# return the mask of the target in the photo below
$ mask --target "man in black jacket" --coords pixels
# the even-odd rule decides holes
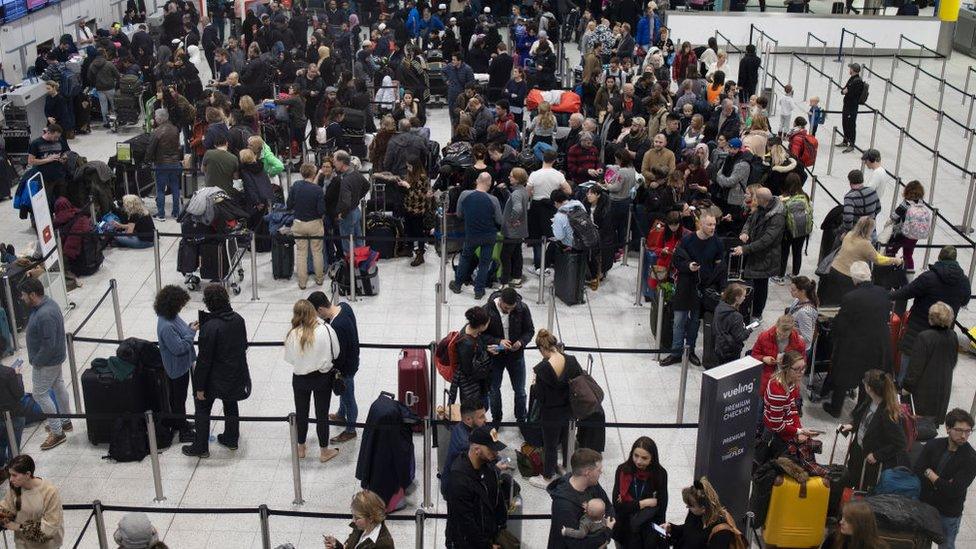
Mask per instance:
[[[615,521],[615,510],[608,496],[599,483],[603,465],[600,453],[588,448],[579,448],[571,456],[571,472],[554,480],[546,489],[552,498],[551,523],[548,539],[547,549],[594,549],[604,546],[610,539],[609,533],[613,528]],[[577,529],[584,512],[586,502],[594,498],[599,498],[605,503],[608,529],[581,539],[573,539],[562,535],[563,528]]]
[[[498,453],[506,448],[505,444],[499,441],[495,432],[484,426],[472,430],[469,439],[469,448],[465,459],[455,459],[451,469],[449,489],[447,498],[448,516],[446,531],[446,546],[450,549],[494,549],[496,536],[504,524],[507,514],[507,505],[500,493],[498,472],[494,464]]]
[[[939,545],[940,549],[955,549],[955,539],[958,533],[968,488],[976,477],[976,452],[968,441],[974,427],[974,418],[964,410],[957,408],[947,413],[946,426],[948,437],[935,439],[925,444],[924,450],[915,467],[916,474],[921,478],[921,493],[920,500],[933,506],[939,511],[945,536],[945,542]]]
[[[192,379],[194,395],[196,436],[193,444],[182,447],[182,454],[192,457],[209,458],[210,413],[216,399],[222,400],[225,431],[216,437],[219,444],[231,450],[237,450],[239,439],[238,401],[246,399],[250,395],[251,383],[246,355],[247,345],[247,331],[244,319],[230,307],[228,292],[220,283],[207,285],[203,299],[209,314],[201,314],[199,333],[199,349]]]
[[[512,287],[508,287],[492,294],[484,307],[487,311],[490,319],[488,328],[485,332],[490,345],[499,345],[502,349],[493,359],[493,368],[491,380],[490,403],[493,426],[497,428],[503,417],[502,400],[500,391],[504,373],[507,369],[515,395],[515,413],[516,421],[521,422],[526,419],[526,408],[527,402],[525,386],[526,377],[524,353],[524,349],[531,341],[535,332],[530,309],[522,300],[521,296]]]
[[[221,42],[217,26],[213,24],[206,15],[200,20],[203,25],[203,30],[201,38],[201,44],[209,67],[213,78],[216,79],[218,75],[215,64],[215,52],[217,48],[221,47]]]
[[[492,58],[489,65],[489,77],[487,93],[489,101],[496,101],[502,97],[502,93],[511,77],[514,62],[512,57],[507,51],[507,47],[505,43],[499,43],[496,48],[496,54]]]
[[[740,103],[746,104],[751,96],[755,94],[758,83],[758,77],[761,64],[761,60],[756,53],[756,46],[749,43],[746,47],[746,53],[740,61],[738,71],[738,83],[740,87],[739,94]]]
[[[856,121],[858,109],[861,102],[861,98],[864,93],[865,85],[860,76],[861,66],[857,63],[851,63],[849,66],[849,79],[841,91],[844,96],[843,100],[842,115],[843,141],[837,145],[846,147],[842,152],[847,153],[854,150],[856,135]]]

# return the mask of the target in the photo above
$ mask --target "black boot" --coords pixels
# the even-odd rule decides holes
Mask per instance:
[[[415,255],[413,259],[410,264],[411,267],[416,267],[424,263],[424,249],[419,250],[415,251]]]

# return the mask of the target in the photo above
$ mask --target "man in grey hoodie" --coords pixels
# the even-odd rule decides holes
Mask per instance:
[[[32,367],[33,395],[44,414],[55,414],[59,412],[70,413],[70,401],[62,379],[62,365],[66,357],[64,320],[58,305],[51,298],[46,297],[43,284],[35,278],[28,278],[20,285],[21,299],[31,310],[26,330],[26,339],[28,354],[28,361]],[[48,450],[64,442],[66,438],[64,431],[72,431],[71,421],[53,418],[47,420],[48,437],[40,446],[41,450]],[[50,396],[53,388],[54,399]]]
[[[522,253],[522,241],[528,237],[528,213],[530,198],[525,186],[528,179],[528,173],[522,168],[513,168],[509,175],[509,183],[511,194],[505,204],[503,214],[502,233],[505,240],[501,249],[501,259],[502,269],[500,281],[501,285],[510,285],[516,288],[521,287],[523,262]]]

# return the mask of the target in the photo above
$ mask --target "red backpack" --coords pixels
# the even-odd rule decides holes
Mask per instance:
[[[817,138],[811,134],[807,133],[802,133],[793,138],[800,144],[792,146],[796,158],[804,167],[812,167],[816,161],[818,148],[819,144]]]
[[[437,370],[441,376],[448,382],[453,382],[454,376],[458,366],[457,344],[466,335],[462,332],[456,331],[451,331],[442,339],[437,344],[435,348],[434,359]]]

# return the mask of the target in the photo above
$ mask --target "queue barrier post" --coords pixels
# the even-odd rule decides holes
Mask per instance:
[[[971,75],[973,71],[972,66],[967,71],[965,84],[964,88],[964,92],[962,96],[962,105],[965,105],[966,99],[968,95],[969,84]],[[972,104],[974,98],[970,97],[970,103]]]
[[[915,66],[913,81],[909,103],[909,110],[907,120],[905,126],[905,131],[909,133],[912,120],[916,97],[916,90],[921,62],[919,61]]]
[[[441,294],[443,288],[440,282],[435,283],[435,340],[438,342],[441,338],[443,324]]]
[[[827,88],[826,99],[824,105],[824,109],[827,110],[829,109],[829,105],[831,101],[833,87],[829,81],[827,84]]]
[[[970,280],[974,279],[973,278],[974,272],[976,272],[976,248],[972,248],[971,261],[969,268],[968,275]]]
[[[576,435],[578,427],[575,420],[569,420],[568,425],[567,437],[562,458],[562,464],[564,469],[569,469],[570,465],[570,459],[576,448]]]
[[[811,66],[808,61],[806,64],[806,71],[804,86],[804,92],[803,97],[809,97],[809,84],[810,78]]]
[[[441,251],[440,258],[440,281],[441,293],[439,298],[443,304],[447,303],[446,291],[447,285],[446,272],[447,274],[447,226],[447,212],[449,204],[449,199],[447,193],[444,193],[441,208],[441,235],[440,244]]]
[[[830,144],[828,156],[828,162],[826,171],[827,175],[831,175],[834,156],[834,152],[837,145],[835,138],[838,132],[836,126],[833,126],[830,140]]]
[[[969,129],[969,134],[968,139],[967,150],[966,155],[964,161],[964,170],[968,171],[969,166],[973,147],[974,135],[976,135],[976,130]],[[972,110],[970,110],[970,115],[972,114]],[[976,102],[976,100],[973,101]]]
[[[290,413],[288,416],[290,448],[293,482],[294,497],[293,504],[298,505],[304,504],[302,492],[301,473],[300,462],[298,454],[297,429],[296,413]]]
[[[2,278],[6,301],[5,305],[7,309],[7,319],[9,326],[14,351],[20,350],[17,336],[18,331],[17,327],[15,303],[12,289],[12,285],[8,274],[4,274]]]
[[[153,233],[153,241],[154,269],[156,290],[157,294],[161,291],[162,286],[161,279],[161,258],[159,238],[158,231],[154,230]]]
[[[972,121],[974,109],[974,104],[976,104],[976,95],[972,99],[971,97],[970,105],[968,110],[966,127],[963,130],[972,134]],[[967,80],[969,75],[967,73]]]
[[[633,221],[633,207],[628,207],[626,226],[626,235],[623,248],[623,254],[621,262],[621,266],[629,266],[628,255],[629,257],[629,238]]]
[[[84,413],[84,404],[80,389],[80,382],[74,345],[74,334],[70,331],[66,333],[66,343],[67,355],[69,366],[69,374],[71,378],[71,383],[75,409],[80,413]]]
[[[645,267],[646,242],[644,238],[640,238],[639,251],[637,270],[637,276],[634,306],[638,307],[642,306],[643,296],[643,289],[645,281],[643,279]]]
[[[876,109],[873,113],[873,117],[871,134],[870,143],[870,148],[875,148],[876,137],[876,133],[878,120],[878,113]],[[940,122],[940,129],[941,127],[941,120]]]
[[[256,245],[258,236],[256,232],[252,231],[251,233],[250,246],[250,260],[251,282],[251,291],[252,289],[251,301],[259,300],[258,289],[257,262],[257,247]]]
[[[899,173],[901,164],[903,147],[905,138],[906,132],[904,128],[899,128],[899,135],[897,148],[896,152],[895,167],[894,173]],[[896,197],[900,194],[896,192],[892,194]],[[897,198],[892,199],[897,201]]]
[[[887,102],[888,94],[893,85],[894,74],[897,62],[897,55],[893,60],[888,80],[885,82],[884,91],[882,99],[881,109],[882,111],[886,110],[886,106]]]
[[[970,182],[968,190],[967,199],[964,215],[963,224],[958,228],[965,234],[972,232],[972,222],[974,203],[974,191],[976,191],[976,173],[970,175]]]
[[[817,188],[819,185],[819,178],[815,175],[811,174],[811,188],[810,197],[811,207],[815,202],[815,196]]]
[[[929,194],[930,198],[929,202],[934,204],[936,196],[935,192],[936,190],[936,180],[938,171],[938,167],[940,156],[937,150],[933,156],[931,174]],[[941,125],[941,118],[940,120],[940,127]]]
[[[102,505],[100,500],[95,500],[93,503],[93,508],[95,520],[99,549],[110,549],[107,536]]]
[[[684,344],[681,366],[681,375],[679,387],[678,404],[676,418],[676,423],[683,423],[687,386],[689,366],[689,355],[690,351],[688,346]]]
[[[549,301],[547,308],[547,330],[551,332],[553,331],[554,322],[555,316],[555,300],[556,302],[554,285],[550,285],[549,294],[550,292]]]
[[[356,267],[354,259],[355,255],[355,241],[353,233],[349,234],[349,249],[348,253],[349,261],[349,283],[348,302],[356,302],[356,283],[357,279],[356,274]]]
[[[424,529],[425,513],[422,508],[418,508],[415,513],[415,547],[418,549],[423,549],[424,545]]]
[[[657,358],[660,359],[664,351],[662,343],[663,337],[663,322],[665,302],[664,301],[662,284],[658,284],[656,291],[657,297],[657,314],[656,325],[657,331],[656,344],[658,348]]]
[[[119,340],[123,340],[124,338],[122,323],[122,319],[120,303],[118,292],[118,287],[116,279],[110,279],[110,287],[114,312],[117,336]]]
[[[20,454],[19,445],[16,436],[16,432],[13,424],[13,420],[10,410],[5,410],[4,414],[6,433],[9,448],[10,448],[11,455],[16,456]]]
[[[545,304],[545,298],[544,294],[545,290],[546,266],[546,241],[544,237],[540,243],[541,249],[541,255],[540,266],[538,270],[539,280],[538,299],[536,303],[540,305]]]
[[[432,494],[432,464],[433,426],[431,422],[433,414],[429,407],[433,405],[435,398],[428,398],[428,408],[423,419],[423,435],[424,441],[422,458],[423,464],[423,495],[422,508],[427,509],[433,509]],[[436,365],[431,361],[432,370],[436,370]],[[434,393],[428,393],[433,397]]]
[[[974,394],[974,397],[973,402],[971,406],[970,413],[971,415],[975,413],[976,413],[976,394]],[[973,256],[976,257],[976,255]]]
[[[155,422],[152,410],[145,411],[145,417],[147,428],[149,450],[149,454],[152,470],[155,494],[154,502],[158,503],[166,500],[163,491],[159,458],[158,442],[156,436]]]
[[[927,240],[927,245],[924,256],[923,265],[928,266],[934,237],[939,217],[939,209],[932,206],[932,221],[929,234]]]
[[[263,504],[259,506],[259,514],[262,548],[265,549],[271,549],[270,529],[269,522],[269,511],[267,505]]]

